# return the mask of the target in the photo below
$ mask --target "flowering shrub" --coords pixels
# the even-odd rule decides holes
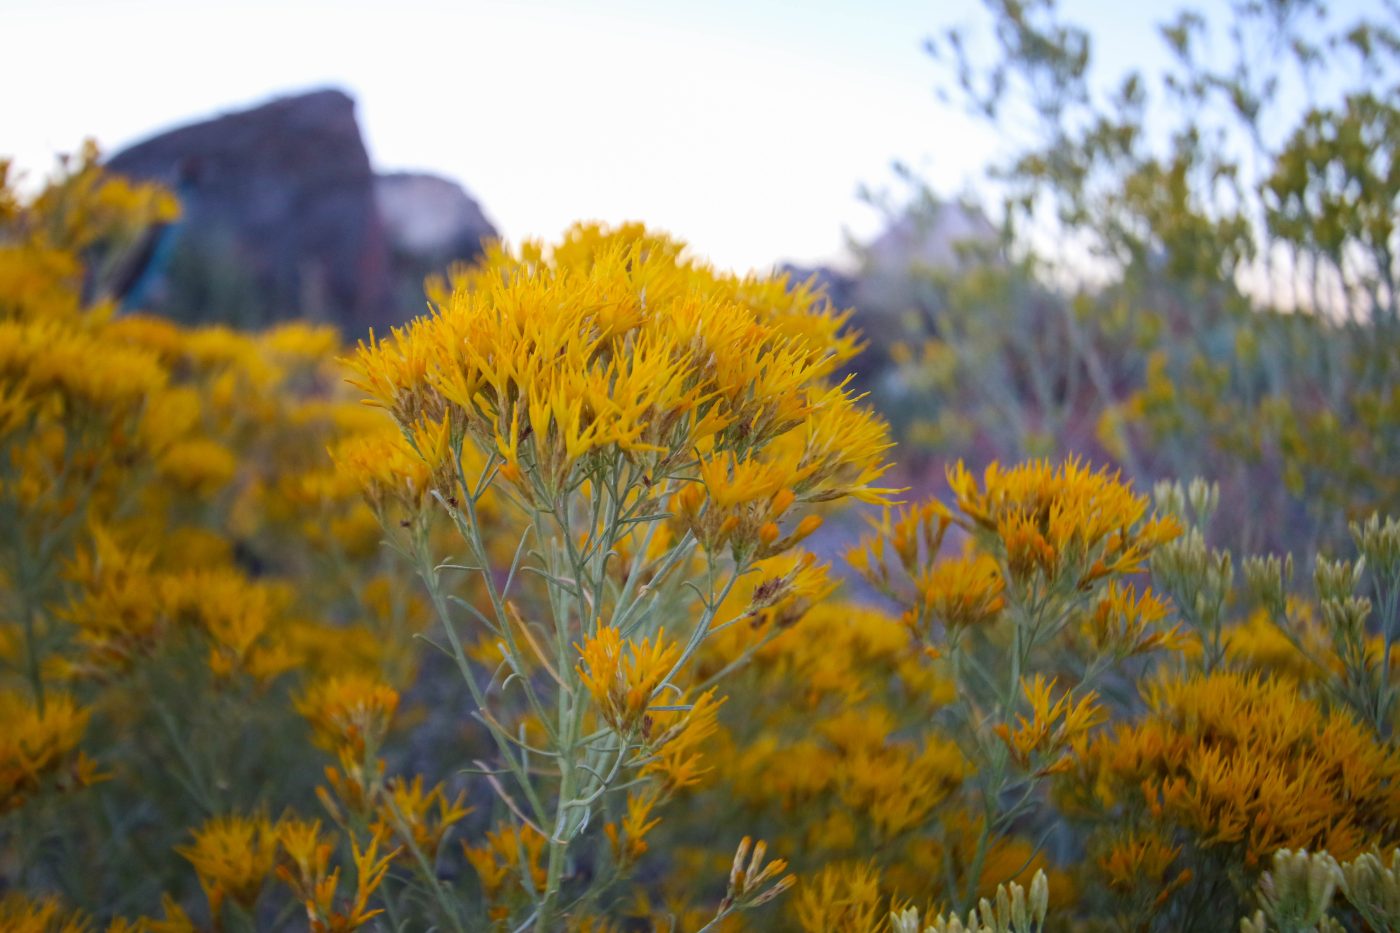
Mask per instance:
[[[1395,923],[1400,792],[1394,647],[1400,632],[1400,522],[1377,515],[1351,523],[1350,554],[1236,555],[1218,545],[1218,488],[1204,480],[1145,489],[1081,458],[948,468],[944,493],[922,498],[889,486],[890,431],[840,375],[861,346],[841,313],[803,285],[721,274],[643,227],[576,226],[559,244],[491,250],[479,264],[429,286],[431,313],[348,351],[327,331],[297,324],[258,334],[185,327],[117,310],[101,282],[137,230],[177,209],[164,193],[106,176],[88,154],[30,201],[0,188],[0,929],[11,930],[568,930],[1039,931],[1045,929],[1382,929]],[[855,502],[872,510],[869,533],[839,562],[808,552],[828,516]],[[1315,563],[1311,590],[1293,580],[1301,560]]]

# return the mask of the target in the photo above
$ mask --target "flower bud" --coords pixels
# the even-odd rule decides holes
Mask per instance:
[[[1043,926],[1047,915],[1049,890],[1047,878],[1043,870],[1038,870],[1032,880],[1030,892],[1030,905],[1032,917],[1037,928]]]

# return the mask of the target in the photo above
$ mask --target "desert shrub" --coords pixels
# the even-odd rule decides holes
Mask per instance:
[[[890,487],[891,429],[842,376],[861,341],[820,292],[784,280],[726,275],[645,227],[580,224],[558,243],[499,247],[430,288],[431,313],[349,350],[328,330],[294,324],[252,334],[118,313],[103,281],[140,229],[178,209],[162,191],[107,176],[88,152],[31,199],[0,186],[0,929],[29,930],[760,930],[1379,929],[1394,924],[1400,796],[1395,643],[1400,633],[1400,523],[1372,508],[1392,503],[1384,459],[1397,413],[1355,393],[1391,391],[1374,350],[1381,315],[1345,325],[1356,356],[1338,391],[1378,425],[1374,471],[1354,469],[1299,534],[1257,554],[1235,523],[1287,478],[1247,472],[1255,498],[1221,489],[1245,473],[1156,483],[1063,451],[1058,422],[1046,457],[949,465],[933,497]],[[1250,380],[1205,381],[1199,407],[1157,399],[1192,434],[1207,401],[1222,406],[1220,430],[1284,405],[1279,396],[1248,396]],[[1334,323],[1237,309],[1235,332],[1327,354]],[[862,504],[871,530],[839,563],[808,552],[829,514]],[[1333,413],[1333,430],[1297,436],[1298,456],[1344,458],[1361,423]],[[1133,334],[1113,354],[1149,373],[1144,398],[1174,385]],[[1272,443],[1247,434],[1186,466],[1226,463]],[[1145,400],[1124,434],[1149,455],[1153,407]],[[1332,411],[1309,382],[1298,394],[1322,424]],[[979,439],[1000,429],[991,409],[972,408]]]

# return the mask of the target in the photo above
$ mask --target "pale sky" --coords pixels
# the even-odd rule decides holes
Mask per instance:
[[[507,238],[556,235],[576,219],[639,220],[672,232],[725,268],[767,268],[779,260],[828,261],[841,254],[845,230],[864,239],[880,228],[879,214],[857,198],[859,186],[899,188],[891,162],[909,163],[942,194],[954,195],[976,184],[995,145],[987,131],[938,101],[933,90],[941,72],[922,50],[923,39],[951,23],[976,21],[975,2],[898,0],[591,0],[399,0],[287,0],[207,3],[199,0],[0,0],[6,37],[0,68],[0,149],[34,178],[48,173],[55,152],[70,151],[91,135],[109,152],[163,129],[293,92],[336,85],[357,98],[360,124],[377,170],[428,170],[461,181]],[[1152,26],[1170,7],[1113,0],[1066,0],[1065,9],[1094,28],[1098,56],[1108,73],[1163,61]],[[1218,9],[1222,0],[1194,4]]]

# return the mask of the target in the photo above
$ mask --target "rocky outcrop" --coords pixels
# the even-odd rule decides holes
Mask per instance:
[[[865,346],[860,356],[850,364],[859,389],[876,388],[891,372],[891,344],[908,336],[908,316],[938,317],[938,279],[980,262],[1000,262],[1000,239],[995,228],[979,209],[952,202],[927,201],[917,204],[891,222],[883,232],[868,244],[856,247],[857,268],[851,274],[825,266],[806,267],[788,264],[778,268],[794,281],[812,280],[822,288],[834,307],[854,310],[851,325],[861,332]]]
[[[998,250],[999,239],[997,230],[980,210],[951,201],[921,204],[895,219],[880,235],[861,250],[861,269],[851,298],[854,304],[872,315],[897,315],[925,305],[925,292],[930,277],[955,273],[973,261],[984,261]]]
[[[447,179],[426,173],[393,173],[378,176],[375,181],[376,202],[390,247],[390,262],[398,306],[412,308],[422,304],[422,279],[457,262],[471,260],[478,256],[486,242],[497,238],[497,232],[480,207],[459,184]]]
[[[479,252],[481,242],[496,237],[496,231],[479,206],[457,183],[431,174],[406,172],[379,175],[375,180],[376,201],[391,242],[395,247],[419,257],[447,261]]]
[[[169,131],[114,155],[108,167],[122,174],[164,182],[177,192],[184,209],[166,267],[152,271],[139,298],[146,307],[180,316],[206,316],[253,324],[299,316],[338,321],[354,329],[383,321],[388,314],[387,244],[374,197],[374,176],[355,116],[353,100],[341,91],[326,90],[275,100],[262,106]]]
[[[107,165],[117,173],[164,182],[179,195],[184,211],[176,225],[160,233],[147,268],[135,277],[125,303],[190,321],[211,321],[256,326],[297,316],[334,323],[353,336],[400,321],[422,310],[421,278],[455,260],[473,258],[494,230],[475,203],[452,181],[421,175],[375,176],[361,135],[352,98],[339,90],[324,90],[288,97],[167,132],[115,154]]]
[[[909,210],[895,220],[865,248],[866,277],[906,274],[914,266],[950,271],[964,265],[968,249],[985,249],[998,243],[998,231],[980,209],[951,201],[943,201]]]

